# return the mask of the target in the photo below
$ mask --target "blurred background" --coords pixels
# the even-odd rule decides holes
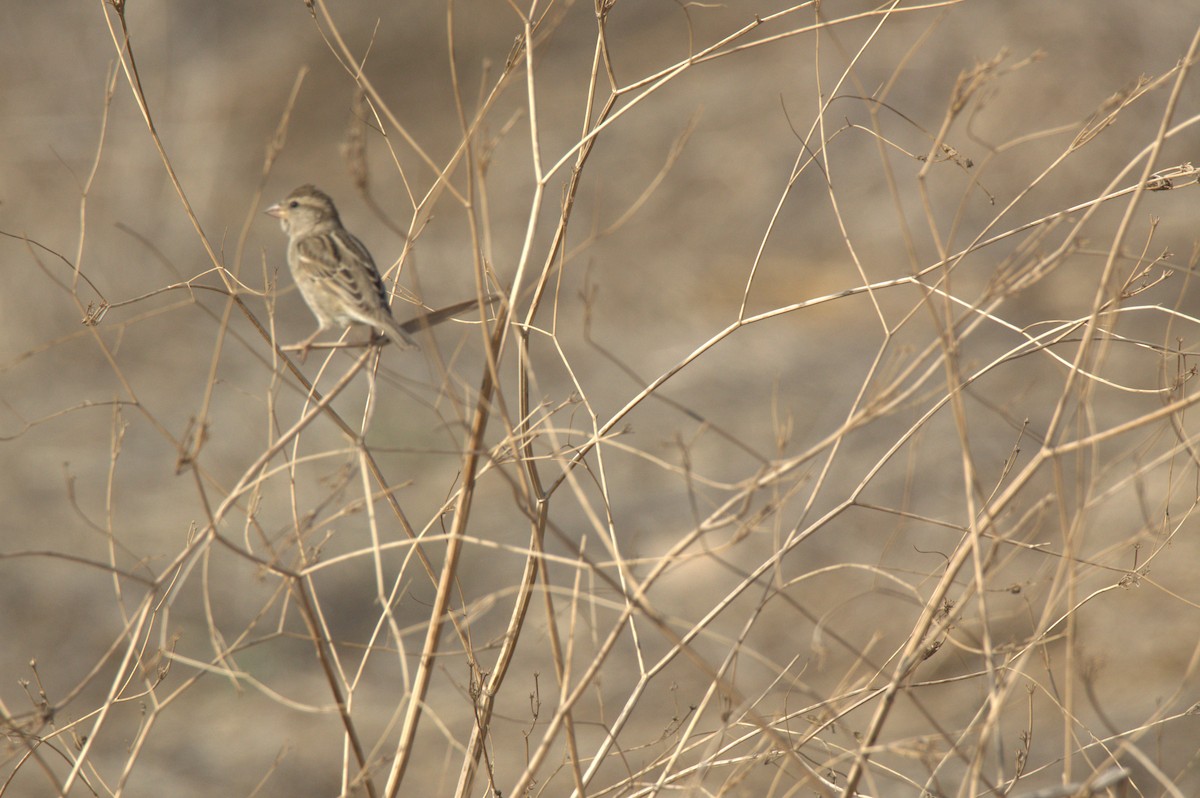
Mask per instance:
[[[0,699],[7,738],[0,795],[55,796],[81,759],[73,795],[363,795],[328,684],[284,579],[233,549],[308,575],[378,787],[384,784],[435,589],[402,540],[447,532],[485,358],[478,310],[423,334],[419,352],[384,351],[378,375],[359,374],[333,404],[378,463],[405,520],[382,500],[352,438],[322,415],[270,460],[257,489],[238,495],[214,545],[171,585],[157,583],[251,467],[307,410],[306,389],[270,347],[305,338],[315,324],[284,268],[285,236],[263,209],[305,182],[324,188],[395,287],[398,319],[475,296],[480,267],[523,321],[540,276],[548,287],[528,330],[529,453],[506,437],[520,424],[518,345],[509,339],[454,601],[482,670],[496,659],[530,543],[530,505],[520,497],[527,467],[553,486],[546,545],[557,635],[571,644],[568,691],[598,655],[602,664],[572,717],[588,794],[808,795],[844,786],[904,644],[970,526],[985,531],[977,554],[954,580],[939,649],[909,677],[875,743],[864,796],[1022,794],[1124,765],[1128,795],[1196,795],[1197,719],[1197,450],[1190,411],[1160,412],[1187,395],[1200,331],[1192,282],[1200,207],[1192,177],[1142,197],[1119,238],[1130,197],[1096,199],[1136,184],[1200,20],[1191,1],[965,0],[882,13],[872,4],[618,2],[603,14],[578,1],[536,5],[532,81],[524,73],[520,14],[507,2],[329,3],[336,32],[301,0],[128,3],[132,60],[164,153],[159,153],[120,60],[120,19],[111,5],[53,0],[0,7],[0,248],[7,288],[0,297]],[[564,732],[551,731],[547,761],[526,773],[560,699],[547,610],[536,600],[497,706],[484,767],[468,795],[534,793],[568,796],[577,785]],[[453,795],[473,723],[470,657],[447,629],[403,795]],[[1184,80],[1156,169],[1195,161],[1200,79]],[[613,87],[618,99],[582,170],[561,250],[553,249],[576,149]],[[313,352],[300,370],[327,391],[362,351]],[[1125,424],[1128,431],[1055,456],[1018,482],[1044,442],[1070,442]],[[577,469],[565,464],[651,382],[688,362],[617,421]],[[374,115],[334,41],[343,38],[387,110]],[[1101,338],[1070,377],[1088,313],[1106,301]],[[642,614],[623,620],[628,580],[652,577]],[[590,115],[588,88],[602,28],[615,86],[601,68]],[[824,297],[822,301],[743,326],[700,349],[741,318]],[[921,279],[915,272],[1026,224]],[[196,217],[193,224],[163,162],[167,158]],[[693,633],[687,656],[668,657],[677,636]],[[474,125],[469,161],[457,102]],[[942,158],[925,162],[944,124]],[[444,541],[425,546],[438,569]]]

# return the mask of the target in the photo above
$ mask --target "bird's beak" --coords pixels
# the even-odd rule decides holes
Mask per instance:
[[[280,203],[276,203],[265,210],[265,213],[277,218],[282,218],[286,215],[286,211]]]

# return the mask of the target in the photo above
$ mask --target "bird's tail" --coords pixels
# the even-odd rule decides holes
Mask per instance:
[[[405,331],[400,326],[389,314],[386,318],[382,319],[380,326],[387,337],[400,349],[409,349],[417,347],[416,341]]]

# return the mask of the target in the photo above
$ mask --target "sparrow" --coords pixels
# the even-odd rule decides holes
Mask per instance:
[[[266,209],[265,213],[277,218],[288,238],[287,262],[294,281],[318,322],[318,328],[305,340],[287,348],[307,354],[318,335],[332,327],[345,327],[355,323],[365,324],[382,333],[400,348],[413,348],[417,342],[395,321],[381,276],[369,252],[359,239],[344,228],[332,199],[313,185],[307,184],[296,189],[284,199]]]

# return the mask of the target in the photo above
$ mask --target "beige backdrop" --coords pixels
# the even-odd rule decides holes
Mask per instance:
[[[485,766],[466,794],[613,795],[836,795],[866,762],[857,790],[867,796],[1021,794],[1128,766],[1127,795],[1196,794],[1197,608],[1197,445],[1188,400],[1200,331],[1191,281],[1200,205],[1193,178],[1200,77],[1176,71],[1197,33],[1194,3],[1081,0],[937,3],[884,15],[869,3],[824,1],[820,10],[738,0],[717,5],[625,0],[606,12],[603,27],[617,96],[572,193],[567,188],[579,144],[611,92],[602,67],[591,122],[585,113],[600,27],[590,3],[539,4],[529,81],[518,11],[505,2],[330,3],[333,22],[375,93],[363,103],[328,23],[299,0],[128,3],[129,58],[113,7],[91,2],[6,3],[0,13],[0,259],[0,696],[7,734],[0,794],[171,796],[384,794],[414,686],[458,497],[486,358],[478,311],[422,334],[420,352],[383,351],[378,374],[358,373],[331,405],[364,445],[319,413],[275,452],[272,448],[313,406],[271,345],[303,339],[314,324],[285,271],[283,234],[262,209],[305,181],[323,187],[387,273],[399,319],[476,295],[478,274],[516,313],[502,349],[450,603],[469,642],[445,626],[399,795],[455,795],[476,715],[476,680],[496,671],[506,628],[522,632],[486,734]],[[550,566],[527,613],[511,621],[533,535],[542,532]],[[315,351],[298,370],[329,391],[364,350]],[[1137,185],[1155,141],[1155,171],[1179,166],[1168,190],[1099,198]],[[290,580],[301,580],[328,642],[321,660]],[[372,787],[362,785],[331,684],[344,698]],[[413,559],[408,533],[425,534],[435,580]],[[134,96],[133,66],[164,152],[160,153]],[[900,654],[910,642],[929,657],[905,672]],[[268,174],[263,161],[279,129],[287,135]],[[564,725],[555,712],[582,685]],[[554,234],[569,196],[563,249]]]

